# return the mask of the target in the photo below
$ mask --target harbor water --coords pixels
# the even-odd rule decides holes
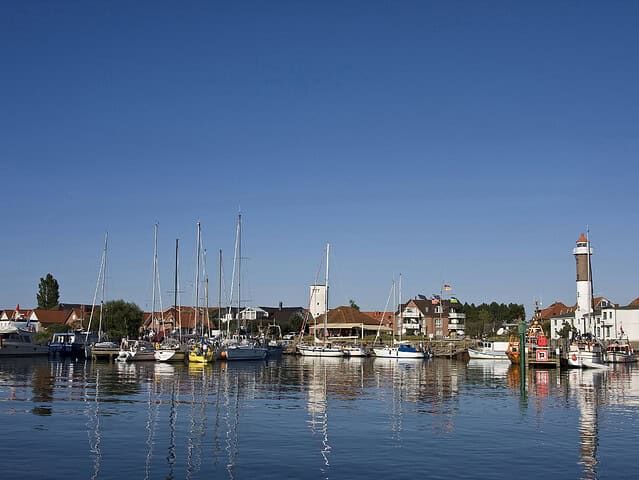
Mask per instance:
[[[504,361],[421,360],[322,358],[285,356],[276,360],[198,365],[174,365],[149,362],[129,363],[80,362],[25,358],[0,360],[0,454],[7,478],[36,479],[366,479],[510,479],[514,477],[553,479],[598,479],[631,478],[637,473],[636,438],[639,427],[639,366],[617,365],[606,370],[528,370],[523,388],[519,368]]]

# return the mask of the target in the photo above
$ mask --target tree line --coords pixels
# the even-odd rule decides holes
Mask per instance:
[[[507,304],[493,302],[489,304],[483,303],[479,305],[464,303],[463,308],[463,312],[466,316],[465,325],[465,332],[467,336],[476,337],[496,336],[496,332],[506,324],[512,324],[525,319],[525,309],[523,305],[511,303]]]

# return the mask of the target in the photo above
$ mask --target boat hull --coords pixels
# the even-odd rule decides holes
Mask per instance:
[[[344,353],[341,349],[333,347],[306,346],[298,346],[298,350],[300,354],[304,356],[321,357],[343,357]]]
[[[509,360],[509,358],[505,352],[497,351],[485,351],[469,348],[468,351],[469,357],[472,359],[497,360]]]
[[[155,351],[154,356],[155,360],[162,362],[184,362],[186,357],[185,352],[175,349],[161,349]]]
[[[392,358],[415,359],[424,359],[425,357],[424,352],[418,351],[403,351],[397,348],[391,347],[384,348],[377,348],[373,349],[376,357],[381,358]]]
[[[266,358],[268,351],[266,348],[240,345],[238,346],[229,346],[222,351],[222,358],[228,361],[245,360],[262,360]]]

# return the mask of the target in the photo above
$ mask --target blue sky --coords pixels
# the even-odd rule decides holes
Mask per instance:
[[[164,305],[172,303],[174,240],[180,238],[182,304],[193,302],[196,221],[201,220],[211,279],[211,303],[217,303],[217,251],[223,249],[225,283],[230,283],[237,211],[243,212],[243,303],[258,305],[305,305],[327,242],[331,243],[331,305],[355,301],[364,309],[384,309],[393,276],[402,273],[404,297],[437,292],[445,281],[461,301],[523,303],[529,313],[534,299],[575,303],[575,268],[571,248],[588,225],[596,255],[593,259],[595,292],[624,305],[639,295],[639,244],[636,191],[639,114],[639,5],[635,2],[357,2],[119,2],[14,1],[0,3],[0,151],[3,183],[0,276],[0,308],[34,307],[39,279],[50,271],[60,282],[62,302],[92,302],[105,231],[110,234],[107,299],[121,298],[151,308],[154,223],[158,222],[161,284]]]

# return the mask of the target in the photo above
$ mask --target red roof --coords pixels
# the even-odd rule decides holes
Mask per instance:
[[[32,312],[34,312],[36,316],[38,321],[42,324],[64,324],[66,321],[71,311],[63,310],[54,310],[36,309]]]

